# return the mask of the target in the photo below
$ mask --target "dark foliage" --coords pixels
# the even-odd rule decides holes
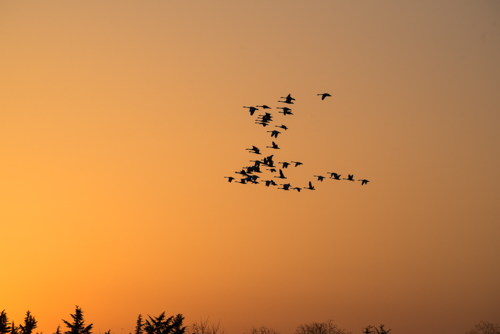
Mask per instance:
[[[73,319],[73,323],[71,323],[63,319],[63,321],[68,328],[68,331],[65,331],[64,334],[92,334],[91,329],[92,331],[93,324],[91,324],[87,326],[85,326],[83,317],[83,313],[80,307],[76,306],[75,314],[70,314]]]

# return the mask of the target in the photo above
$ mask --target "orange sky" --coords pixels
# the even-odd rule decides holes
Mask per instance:
[[[495,1],[228,1],[94,1],[4,1],[0,2],[0,208],[2,271],[0,278],[0,307],[18,324],[28,308],[39,321],[39,330],[49,334],[80,305],[98,334],[109,329],[118,334],[132,331],[138,314],[185,314],[187,324],[205,317],[218,321],[232,334],[263,325],[291,334],[298,324],[333,319],[341,327],[360,334],[362,326],[384,324],[395,333],[463,333],[482,320],[499,323],[500,295],[500,190],[500,4]],[[312,180],[317,191],[287,192],[258,185],[229,184],[227,178],[255,157],[244,148],[270,145],[271,139],[242,106],[266,104],[277,108],[279,98],[289,93],[296,98],[293,117],[275,114],[275,120],[290,127],[277,141],[282,148],[277,159],[300,160],[305,165],[290,170],[292,185],[304,187]],[[313,175],[335,172],[372,181],[365,187],[345,181],[314,181]],[[326,92],[333,96],[322,101],[316,94]]]

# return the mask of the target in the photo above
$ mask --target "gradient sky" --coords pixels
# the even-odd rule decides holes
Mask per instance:
[[[138,314],[185,314],[186,324],[207,317],[222,324],[230,334],[241,333],[253,326],[270,326],[285,334],[304,323],[333,319],[339,326],[360,334],[362,326],[384,324],[395,333],[418,334],[463,333],[482,320],[500,322],[500,1],[360,1],[233,1],[108,0],[62,1],[0,1],[0,214],[1,244],[0,307],[18,324],[28,308],[39,321],[39,330],[49,334],[80,305],[98,334],[110,329],[116,334],[132,332]],[[255,123],[243,106],[267,104],[276,108],[278,99],[290,92],[296,99],[293,116],[286,116],[287,132],[279,136],[280,157],[305,163],[293,171],[292,185],[306,186],[312,175],[336,172],[370,180],[367,186],[345,181],[313,182],[317,191],[287,192],[258,185],[229,184],[226,178],[254,158],[245,147],[270,145],[269,133]],[[322,101],[316,94],[326,92],[333,96]]]

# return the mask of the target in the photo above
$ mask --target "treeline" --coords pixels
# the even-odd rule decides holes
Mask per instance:
[[[167,317],[163,311],[158,317],[153,317],[148,315],[148,319],[143,319],[141,314],[137,319],[135,329],[133,334],[229,334],[220,326],[220,322],[216,324],[211,323],[207,320],[203,320],[194,323],[189,326],[184,326],[184,318],[182,314]],[[5,310],[0,313],[0,334],[43,334],[34,331],[37,327],[37,320],[28,310],[24,319],[24,323],[17,325],[12,321],[10,323]],[[53,334],[93,334],[93,324],[86,325],[83,316],[83,312],[79,306],[76,306],[75,313],[70,315],[72,319],[69,321],[62,319],[66,329],[63,333],[59,325]],[[324,322],[316,322],[299,325],[293,334],[352,334],[352,332],[340,328],[331,320]],[[500,334],[500,325],[483,321],[464,334]],[[388,334],[391,330],[382,325],[375,327],[370,325],[361,329],[358,333],[369,334]],[[263,326],[258,328],[254,327],[242,334],[282,334],[270,327]],[[103,334],[111,334],[110,329]]]

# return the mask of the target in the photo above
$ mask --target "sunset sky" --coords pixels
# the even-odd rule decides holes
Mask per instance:
[[[395,334],[431,334],[464,333],[480,321],[500,322],[500,1],[487,0],[330,0],[268,0],[28,1],[2,0],[0,6],[0,309],[19,325],[29,309],[39,322],[38,331],[50,334],[79,306],[97,334],[110,330],[116,334],[132,333],[138,315],[183,314],[187,325],[201,318],[219,322],[229,334],[240,334],[254,326],[266,326],[290,334],[301,324],[333,319],[338,326],[359,334],[363,326],[384,324]],[[310,180],[317,190],[287,191],[258,185],[229,183],[227,178],[258,157],[245,149],[256,145],[267,155],[275,153],[275,162],[301,161],[304,165],[285,170],[292,187],[306,187]],[[258,125],[245,107],[264,104],[271,106],[275,121],[267,128]],[[314,179],[329,172],[369,179],[370,183]],[[290,93],[295,99],[292,116],[278,114],[279,99]],[[273,140],[267,130],[282,123],[289,127]],[[281,150],[265,149],[274,140]],[[323,102],[318,93],[331,93]]]

